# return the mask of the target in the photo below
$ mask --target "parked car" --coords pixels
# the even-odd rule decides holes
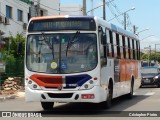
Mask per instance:
[[[142,64],[142,67],[155,66],[157,66],[157,63],[154,62],[142,61],[141,66]]]
[[[142,67],[141,73],[142,77],[141,82],[141,86],[139,87],[142,87],[148,85],[157,85],[155,86],[160,87],[160,68],[158,67],[148,66],[150,67]]]

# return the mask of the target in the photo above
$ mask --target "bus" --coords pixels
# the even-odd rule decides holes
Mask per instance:
[[[105,108],[110,108],[112,104],[112,99],[125,94],[128,98],[132,98],[135,89],[139,88],[141,80],[140,67],[141,69],[140,52],[140,45],[138,37],[134,34],[118,27],[96,16],[72,16],[66,15],[64,16],[51,16],[33,17],[29,22],[27,28],[27,35],[25,55],[25,89],[26,101],[39,101],[44,110],[49,110],[53,108],[55,102],[83,102],[98,103]]]

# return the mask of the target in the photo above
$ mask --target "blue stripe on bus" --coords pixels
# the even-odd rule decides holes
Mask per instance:
[[[72,76],[66,76],[66,80],[65,78],[66,83],[66,87],[64,88],[74,88],[82,86],[83,84],[92,78],[92,77],[86,74],[82,75],[78,75]]]

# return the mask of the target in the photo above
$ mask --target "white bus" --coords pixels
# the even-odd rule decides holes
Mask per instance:
[[[112,99],[125,94],[130,98],[133,96],[133,91],[140,86],[140,76],[141,78],[140,69],[141,65],[140,58],[140,46],[138,37],[136,35],[126,31],[97,17],[83,16],[48,16],[31,18],[28,25],[27,34],[26,46],[25,67],[25,85],[26,101],[40,101],[43,109],[53,109],[54,102],[83,102],[100,103],[102,107],[109,108],[111,105]]]

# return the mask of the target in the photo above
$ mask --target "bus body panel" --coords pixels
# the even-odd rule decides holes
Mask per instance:
[[[105,21],[100,18],[96,17],[88,17],[90,18],[94,18],[96,25],[96,31],[80,31],[80,33],[96,33],[97,35],[97,45],[98,61],[97,66],[96,68],[92,70],[87,72],[66,74],[48,74],[29,71],[25,65],[25,78],[28,80],[25,80],[25,85],[26,101],[57,102],[90,102],[97,103],[105,101],[107,98],[108,90],[108,86],[109,80],[113,80],[113,98],[129,93],[130,93],[131,81],[133,77],[134,79],[134,89],[137,89],[140,85],[140,76],[141,78],[140,70],[140,66],[141,66],[139,61],[133,60],[118,59],[107,57],[107,63],[105,66],[101,66],[100,52],[100,47],[101,47],[98,35],[98,26],[100,26],[105,27],[105,28],[120,34],[125,35],[130,38],[138,40],[138,37],[135,35],[122,29],[115,26],[116,25],[109,24]],[[59,91],[57,86],[56,85],[57,89],[46,89],[42,86],[38,86],[42,89],[38,90],[34,90],[29,87],[28,82],[32,75],[36,75],[35,74],[47,76],[59,76],[63,78],[67,77],[68,76],[72,76],[86,74],[92,77],[93,78],[97,79],[97,81],[91,89],[81,89],[82,86],[84,87],[84,84],[86,84],[89,80],[84,83],[83,85],[78,87],[74,89],[63,89],[62,87]],[[77,18],[78,16],[53,16],[55,17],[49,16],[51,17],[42,17],[32,18],[29,23],[33,20],[39,20],[61,18],[72,18],[76,17]],[[66,94],[68,93],[72,93],[72,96],[69,98],[53,98],[49,97],[49,94]],[[64,31],[56,31],[52,32],[50,31],[47,33],[74,33],[77,31],[75,30],[70,30],[66,31],[62,30]],[[82,94],[85,95],[85,94],[89,94],[93,95],[94,93],[94,99],[82,99]],[[32,34],[42,34],[39,32],[32,32]],[[79,16],[80,19],[81,18],[88,18],[83,16]],[[78,99],[76,99],[76,95],[79,95]],[[43,98],[45,96],[45,99]],[[29,34],[31,33],[26,33]]]
[[[103,95],[106,94],[107,94],[103,87],[98,86],[94,86],[92,89],[86,90],[70,91],[51,91],[37,90],[33,90],[28,87],[25,87],[26,93],[25,91],[26,95],[26,101],[29,102],[33,101],[36,102],[36,101],[43,102],[87,102],[100,103],[98,102],[104,101],[106,100],[106,96]],[[70,97],[72,98],[55,98],[49,97],[48,93],[53,95],[54,97],[54,94],[59,94],[59,95],[63,94],[68,93],[74,94]],[[82,95],[84,94],[94,94],[94,98],[88,99],[82,99]],[[75,99],[76,95],[80,96],[77,98],[79,99]],[[42,95],[46,96],[45,97],[45,99],[42,98]]]

